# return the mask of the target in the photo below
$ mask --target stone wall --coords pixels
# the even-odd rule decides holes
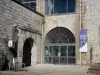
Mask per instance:
[[[9,60],[11,56],[11,52],[9,52],[7,45],[7,40],[2,38],[0,38],[0,53],[4,52],[2,53],[7,56],[7,57]],[[0,56],[2,56],[2,54],[0,54]],[[1,57],[0,57],[0,59],[3,59]],[[0,61],[1,61],[1,60],[0,60]]]
[[[14,35],[12,34],[14,33],[13,29],[17,26],[17,29],[19,29],[18,36],[19,37],[18,42],[18,46],[19,48],[18,47],[19,51],[21,49],[22,51],[23,45],[25,38],[30,37],[32,36],[28,35],[24,36],[22,35],[24,30],[25,34],[24,35],[28,33],[32,35],[36,34],[37,36],[38,34],[38,38],[36,39],[35,38],[36,42],[36,44],[38,47],[38,43],[41,43],[40,38],[41,40],[42,29],[41,31],[42,27],[42,22],[44,17],[42,16],[44,15],[42,15],[37,12],[31,11],[33,10],[28,9],[20,4],[21,3],[17,3],[11,0],[0,0],[0,38],[8,40],[7,41],[7,42],[0,42],[0,50],[5,50],[1,47],[4,47],[1,45],[5,45],[3,43],[7,44],[6,45],[6,47],[7,47],[8,41],[9,40],[11,39],[12,40]],[[38,48],[39,51],[40,49],[40,44],[39,47],[36,48]],[[22,37],[24,40],[21,40]],[[36,40],[38,39],[40,40],[38,41]],[[19,47],[20,44],[21,47]],[[39,56],[38,57],[39,59]],[[37,61],[36,62],[37,64]]]
[[[12,29],[14,25],[19,25],[19,27],[26,28],[24,27],[28,28],[31,28],[31,30],[34,30],[41,34],[41,27],[43,16],[41,16],[38,14],[20,5],[10,0],[0,0],[0,37],[3,38],[8,38],[8,36],[12,36],[12,30],[10,29]]]
[[[45,8],[44,10],[45,6],[45,0],[36,0],[36,6],[37,4],[36,9],[36,10],[42,14],[46,15],[45,14]]]
[[[58,14],[52,15],[48,16],[50,15],[45,15],[45,22],[46,22],[44,26],[44,39],[45,41],[45,37],[47,33],[51,30],[56,27],[64,27],[68,29],[74,34],[76,41],[76,50],[75,48],[76,52],[76,64],[80,64],[80,59],[79,46],[79,40],[80,26],[79,13],[79,5],[78,1],[80,0],[77,0],[76,7],[76,12],[74,13],[70,13]],[[45,13],[45,10],[44,11]]]
[[[19,31],[21,32],[17,35],[19,35],[18,46],[18,61],[21,62],[22,62],[23,58],[23,47],[26,40],[26,39],[31,38],[34,40],[33,45],[31,51],[32,56],[31,57],[31,65],[37,64],[41,63],[40,59],[41,61],[41,53],[40,55],[41,49],[41,43],[40,45],[41,41],[41,35],[40,35],[33,33],[25,31],[24,31],[20,29]],[[30,40],[30,42],[31,42],[31,41]]]
[[[6,39],[8,41],[10,39],[12,39],[12,29],[13,29],[15,25],[19,25],[18,27],[24,30],[28,32],[28,30],[30,31],[29,34],[31,34],[35,33],[35,34],[37,38],[34,40],[37,40],[36,45],[37,47],[38,45],[37,51],[38,49],[38,53],[36,53],[37,59],[39,59],[37,62],[38,63],[40,62],[40,54],[45,55],[42,53],[40,53],[40,47],[41,49],[40,43],[42,43],[43,45],[44,40],[41,42],[39,42],[41,38],[41,35],[37,35],[39,34],[37,33],[42,34],[41,32],[42,32],[41,28],[43,16],[40,15],[22,6],[21,5],[14,2],[10,0],[0,0],[0,38]],[[86,11],[84,17],[84,22],[83,22],[85,26],[88,30],[88,52],[86,53],[82,53],[82,63],[85,64],[90,63],[90,58],[92,58],[92,61],[93,63],[100,62],[100,44],[100,22],[100,16],[99,18],[100,12],[100,1],[98,0],[83,0],[85,3],[86,7]],[[75,36],[77,40],[77,59],[78,63],[80,62],[79,55],[79,46],[78,48],[79,42],[79,31],[78,29],[80,28],[79,23],[79,12],[72,14],[57,15],[51,16],[45,16],[45,20],[46,22],[44,26],[44,39],[46,35],[51,29],[52,29],[56,27],[64,27],[69,29]],[[37,0],[37,9],[39,12],[44,14],[44,4],[44,0],[42,0],[43,4],[42,2],[41,4],[41,0]],[[4,50],[4,45],[7,45],[8,42],[2,42],[4,43],[0,42],[0,49],[3,50]],[[23,37],[24,41],[26,37],[30,37],[29,35],[25,37],[25,36]],[[23,32],[19,33],[21,34],[20,37],[23,36]],[[89,56],[93,55],[92,56],[92,57]],[[27,34],[26,32],[24,33]],[[89,51],[92,50],[94,51]]]
[[[60,15],[50,16],[46,16],[45,19],[46,21],[44,22],[46,22],[44,26],[44,35],[45,37],[47,33],[51,30],[56,27],[63,27],[68,28],[73,34],[77,33],[75,32],[76,24],[75,26],[76,22],[76,14],[67,14],[65,15]]]
[[[100,0],[86,0],[86,7],[85,22],[86,26],[87,24],[88,32],[88,49],[89,53],[92,47],[93,52],[92,50],[92,62],[95,63],[100,63],[100,15],[99,17],[100,13]]]
[[[45,18],[45,22],[46,22],[44,26],[44,41],[45,39],[45,38],[48,32],[54,28],[59,27],[64,27],[68,29],[72,32],[75,37],[76,41],[76,50],[75,48],[76,56],[76,64],[80,64],[80,58],[79,54],[80,56],[79,51],[79,34],[80,30],[79,21],[79,16],[78,15],[80,14],[76,13],[67,13],[69,14],[65,13],[67,14],[61,14],[63,15],[58,14],[60,15],[46,16]]]

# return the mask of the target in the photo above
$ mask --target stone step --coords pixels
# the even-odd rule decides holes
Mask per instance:
[[[90,69],[89,67],[88,72],[89,73],[99,75],[100,75],[100,70],[94,69]]]
[[[94,63],[96,64],[91,64],[90,67],[90,69],[99,69],[100,71],[100,63]]]
[[[100,73],[100,63],[93,63],[95,64],[91,64],[90,67],[89,69],[88,67],[88,73],[95,74],[99,75],[97,74]]]
[[[98,73],[98,70],[96,69],[91,69],[89,68],[87,73],[96,74]]]

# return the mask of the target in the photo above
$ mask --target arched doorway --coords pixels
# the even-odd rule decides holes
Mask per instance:
[[[29,66],[31,66],[31,51],[33,44],[34,40],[31,38],[29,38],[25,40],[23,48],[23,63],[25,63],[26,67]]]
[[[72,32],[66,28],[62,27],[57,27],[55,28],[48,32],[48,33],[45,38],[45,63],[58,64],[75,64],[76,59],[75,56],[75,38]]]

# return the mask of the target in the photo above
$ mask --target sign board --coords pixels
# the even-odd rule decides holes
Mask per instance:
[[[13,42],[14,41],[10,40],[8,42],[8,47],[12,47],[13,46]]]
[[[80,52],[87,52],[87,38],[88,40],[87,35],[87,29],[81,29],[80,34]]]

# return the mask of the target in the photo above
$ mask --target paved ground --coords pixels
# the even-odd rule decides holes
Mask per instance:
[[[22,71],[18,72],[10,71],[2,71],[0,75],[95,75],[93,74],[88,74],[87,71],[88,66],[84,66],[70,65],[35,65],[37,66],[33,66],[26,68],[28,71]]]

